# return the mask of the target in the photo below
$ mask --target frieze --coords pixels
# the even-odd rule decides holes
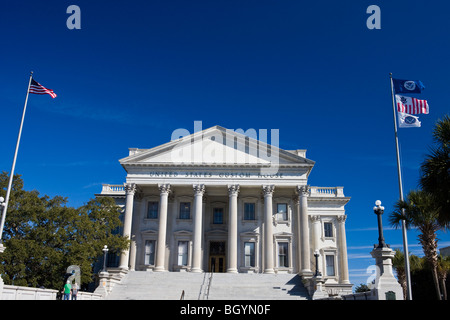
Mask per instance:
[[[213,178],[236,179],[240,179],[238,178],[247,179],[255,178],[260,179],[283,179],[287,177],[281,172],[272,174],[265,174],[249,172],[205,172],[201,171],[191,172],[165,171],[152,171],[147,173],[150,177],[159,178]]]

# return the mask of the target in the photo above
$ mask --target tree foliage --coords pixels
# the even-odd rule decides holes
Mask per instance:
[[[438,275],[438,266],[437,239],[436,232],[444,227],[439,223],[439,208],[437,205],[434,195],[424,191],[421,190],[417,191],[410,191],[405,202],[400,200],[395,204],[395,210],[391,215],[389,219],[390,223],[395,227],[399,227],[402,220],[405,220],[406,226],[408,228],[412,226],[417,228],[419,231],[418,239],[422,246],[424,254],[431,267],[437,297],[440,299],[441,295],[439,286]]]
[[[67,207],[67,198],[56,196],[52,198],[48,196],[40,196],[39,191],[23,191],[23,180],[17,175],[14,179],[7,212],[3,236],[3,243],[6,249],[0,256],[0,270],[5,284],[58,289],[62,286],[66,269],[71,265],[78,265],[81,269],[81,285],[92,282],[93,272],[93,265],[102,255],[102,247],[107,244],[111,251],[120,251],[128,246],[129,241],[117,233],[113,233],[121,226],[119,207],[115,205],[114,200],[109,198],[95,198],[79,208]],[[9,175],[4,171],[0,176],[0,196],[5,195]]]
[[[409,256],[411,279],[412,292],[413,300],[431,300],[440,299],[436,297],[436,291],[433,285],[433,278],[431,270],[432,267],[426,257],[421,257],[411,254]],[[447,300],[446,290],[449,281],[447,276],[450,271],[450,257],[439,255],[438,261],[439,277],[443,300]],[[395,255],[393,259],[393,267],[395,270],[397,275],[398,281],[401,285],[405,295],[407,289],[406,284],[404,264],[404,254],[400,249],[395,250]]]
[[[430,147],[430,151],[421,166],[421,173],[420,184],[423,190],[433,194],[440,208],[439,222],[449,227],[450,223],[450,116],[447,115],[437,122],[433,131],[433,139],[435,143],[434,145]]]

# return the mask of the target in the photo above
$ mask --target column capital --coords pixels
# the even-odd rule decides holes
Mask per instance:
[[[305,185],[298,185],[296,188],[297,193],[302,196],[306,196],[309,195],[310,187],[311,186]]]
[[[309,217],[311,221],[311,222],[315,223],[313,222],[320,222],[321,220],[320,215],[310,215]]]
[[[194,194],[197,195],[201,195],[202,197],[205,192],[205,188],[204,184],[200,184],[196,185],[193,185]]]
[[[240,186],[238,185],[240,184],[236,184],[234,185],[228,185],[228,190],[229,196],[236,195],[239,193]]]
[[[344,223],[346,221],[347,215],[343,214],[345,215],[341,215],[337,216],[337,221],[340,223]]]
[[[272,196],[274,191],[275,186],[273,185],[264,185],[263,184],[262,189],[264,196],[268,196],[268,195]]]
[[[169,194],[171,192],[170,188],[170,184],[159,184],[158,187],[160,191],[161,194]]]
[[[134,195],[137,189],[137,187],[135,183],[124,183],[124,188],[126,192],[127,196],[128,194],[133,195]]]

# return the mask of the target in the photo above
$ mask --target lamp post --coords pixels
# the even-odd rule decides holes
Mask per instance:
[[[316,249],[314,252],[315,261],[316,263],[316,267],[314,277],[320,277],[321,275],[320,270],[319,272],[319,267],[318,260],[320,253],[319,255],[319,250]]]
[[[381,206],[381,201],[379,200],[377,200],[373,209],[375,214],[377,215],[378,227],[379,236],[378,241],[379,239],[378,247],[376,248],[382,248],[387,247],[386,243],[385,242],[383,234],[382,219],[382,215],[384,212],[384,208],[385,207]]]
[[[104,253],[103,269],[103,272],[106,272],[106,262],[107,254],[109,250],[107,247],[107,246],[106,244],[102,250]]]

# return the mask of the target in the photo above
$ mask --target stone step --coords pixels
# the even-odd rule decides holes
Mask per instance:
[[[184,300],[286,300],[295,299],[308,300],[309,296],[298,275],[288,274],[268,274],[240,273],[236,274],[220,273],[162,272],[130,271],[119,283],[115,285],[107,299],[112,300],[179,300],[184,290]]]

